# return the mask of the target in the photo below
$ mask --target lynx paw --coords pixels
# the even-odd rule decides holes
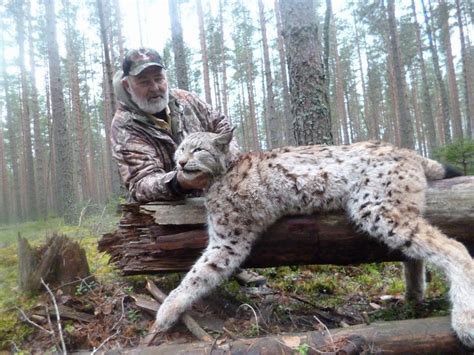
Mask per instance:
[[[156,330],[160,332],[164,332],[170,329],[178,320],[181,313],[178,308],[175,302],[166,300],[161,306],[157,312],[155,324]]]
[[[474,350],[474,311],[453,311],[452,316],[452,326],[458,337],[464,345]]]

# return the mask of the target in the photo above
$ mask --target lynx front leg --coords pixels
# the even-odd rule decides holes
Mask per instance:
[[[170,293],[158,311],[154,327],[154,331],[161,332],[168,330],[190,306],[225,280],[240,266],[250,252],[250,242],[246,240],[232,241],[224,240],[214,234],[214,232],[209,231],[211,241],[205,251],[185,277],[177,288]]]

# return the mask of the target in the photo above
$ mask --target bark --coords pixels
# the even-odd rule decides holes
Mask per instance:
[[[432,56],[435,74],[439,89],[441,98],[442,118],[443,127],[444,135],[444,141],[440,142],[443,144],[447,144],[451,142],[450,125],[449,103],[449,99],[442,75],[439,62],[438,50],[437,50],[433,36],[433,32],[431,26],[428,14],[428,11],[425,5],[424,0],[421,0],[425,21],[426,31],[428,37],[430,50]]]
[[[201,254],[207,243],[207,234],[204,228],[205,218],[204,208],[199,206],[199,201],[192,200],[186,204],[172,204],[124,205],[124,215],[116,232],[104,235],[99,242],[99,250],[108,252],[111,256],[111,261],[126,275],[188,270]],[[352,225],[343,213],[341,211],[310,216],[285,217],[269,228],[256,243],[243,267],[269,267],[285,265],[312,264],[332,264],[345,265],[372,262],[408,260],[398,251],[390,250],[375,240],[354,231]],[[474,223],[474,212],[471,207],[474,200],[474,177],[461,177],[432,182],[427,192],[427,207],[424,216],[445,233],[463,243],[474,256],[474,240],[471,227]]]
[[[464,29],[463,20],[461,12],[460,0],[456,0],[456,11],[457,21],[459,29],[461,49],[462,64],[463,82],[463,89],[464,95],[465,109],[467,121],[467,136],[474,139],[474,87],[472,78],[473,72],[472,64],[473,66],[472,58],[469,54],[466,48],[466,41],[464,33]]]
[[[283,26],[287,60],[290,81],[289,85],[290,89],[291,106],[292,114],[295,120],[294,128],[296,145],[308,144],[332,144],[331,124],[328,113],[328,102],[326,90],[324,70],[321,59],[321,50],[318,41],[318,30],[314,0],[282,0],[280,4]]]
[[[428,138],[427,143],[428,149],[427,156],[431,156],[432,151],[437,143],[437,137],[432,106],[432,96],[430,92],[430,84],[427,77],[425,59],[424,61],[423,46],[421,36],[420,26],[417,19],[416,9],[414,0],[411,1],[412,14],[415,26],[416,41],[418,54],[420,63],[420,71],[422,83],[423,107],[423,119],[426,129]]]
[[[282,84],[283,108],[283,112],[284,132],[283,137],[285,145],[294,145],[295,143],[293,127],[294,127],[294,118],[292,117],[288,79],[287,66],[285,58],[286,56],[284,44],[283,31],[280,9],[278,0],[275,0],[275,13],[277,33],[277,44],[278,48],[280,72]]]
[[[56,25],[54,0],[45,0],[45,6],[47,29],[48,53],[49,65],[50,85],[53,129],[54,140],[55,172],[55,177],[57,189],[56,196],[56,203],[58,207],[58,211],[64,218],[66,223],[74,223],[76,217],[74,207],[75,200],[74,195],[73,179],[72,160],[72,152],[70,144],[68,131],[65,118],[66,117],[61,74],[60,60],[56,35]]]
[[[204,24],[204,18],[202,4],[202,0],[196,0],[196,4],[198,20],[199,28],[199,34],[201,53],[201,57],[203,69],[204,88],[205,94],[205,99],[208,104],[212,105],[210,84],[209,67],[209,62],[208,53],[205,35]]]
[[[441,30],[443,43],[446,56],[446,62],[448,78],[449,95],[451,112],[452,123],[453,139],[458,139],[463,137],[462,121],[459,100],[459,96],[453,60],[449,23],[449,11],[445,0],[440,0],[439,5],[440,17],[442,29]]]
[[[403,60],[400,48],[399,37],[396,21],[394,0],[389,0],[387,8],[388,12],[388,22],[389,26],[391,50],[395,72],[396,86],[398,109],[400,117],[399,125],[401,140],[400,142],[402,147],[407,148],[414,149],[414,138],[412,120],[410,116],[407,99],[407,86],[405,76],[405,72]]]
[[[22,103],[21,120],[23,143],[22,147],[24,163],[24,169],[23,171],[26,185],[25,189],[26,197],[26,211],[28,219],[35,220],[37,216],[36,193],[36,184],[34,171],[33,154],[33,150],[31,134],[31,126],[29,102],[29,90],[27,82],[27,75],[25,61],[25,24],[24,1],[20,0],[16,5],[16,15],[15,17],[19,48],[19,61],[21,84],[21,99]]]
[[[453,354],[466,355],[471,353],[460,343],[451,327],[449,317],[434,317],[431,318],[381,322],[376,322],[369,325],[362,325],[303,333],[293,333],[252,338],[230,340],[226,342],[205,342],[181,344],[165,344],[143,348],[138,348],[128,351],[120,349],[121,353],[127,355],[142,353],[170,355],[191,353],[216,355],[225,354],[233,355],[242,354],[289,354],[301,353],[302,344],[308,344],[309,354],[341,354],[352,355],[369,353],[374,354],[391,354],[395,355],[416,354],[434,355],[439,354]],[[116,354],[117,350],[109,350],[103,354],[107,355]]]
[[[189,83],[186,62],[186,56],[184,46],[183,36],[183,32],[180,19],[178,5],[178,0],[168,0],[169,12],[170,19],[171,23],[172,43],[173,44],[174,60],[176,68],[176,75],[178,83],[178,88],[185,90],[189,90]]]
[[[282,140],[280,133],[281,131],[281,123],[277,115],[275,107],[275,100],[273,88],[273,78],[271,70],[270,56],[269,52],[264,7],[262,0],[258,0],[259,14],[259,19],[262,38],[263,53],[264,69],[266,94],[265,109],[268,125],[269,125],[268,130],[270,137],[266,137],[269,144],[269,149],[281,146]]]

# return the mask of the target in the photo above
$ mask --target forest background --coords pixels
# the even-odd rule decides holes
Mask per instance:
[[[284,39],[286,18],[277,0],[182,0],[96,0],[3,0],[0,8],[0,223],[14,223],[62,215],[67,223],[77,223],[86,206],[89,211],[100,211],[104,205],[124,195],[110,151],[109,126],[117,104],[110,84],[127,49],[142,46],[153,47],[161,53],[167,66],[170,86],[194,91],[216,109],[229,116],[237,129],[237,137],[244,150],[258,150],[299,143],[321,143],[300,139],[291,105],[292,79],[288,71],[288,46]],[[345,144],[368,139],[380,139],[415,149],[423,155],[453,160],[467,172],[472,169],[474,122],[473,38],[474,6],[470,0],[339,1],[333,4],[328,1],[306,1],[314,7],[314,13],[301,13],[296,15],[313,19],[319,30],[316,35],[320,62],[325,64],[324,74],[332,137],[323,143]]]

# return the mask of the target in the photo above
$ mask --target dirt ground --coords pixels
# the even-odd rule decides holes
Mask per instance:
[[[287,290],[274,280],[269,280],[266,286],[258,287],[246,287],[238,285],[236,281],[230,281],[193,307],[190,315],[219,343],[238,338],[260,336],[336,328],[369,322],[373,319],[388,318],[387,320],[409,318],[415,318],[443,314],[446,307],[444,297],[432,298],[422,304],[416,305],[406,305],[401,295],[385,295],[358,290],[354,292],[348,292],[331,306],[327,299],[324,307],[316,302],[315,298],[327,298],[327,290],[319,289],[320,295],[308,295],[291,287]],[[153,302],[153,298],[145,287],[146,277],[118,278],[113,282],[100,283],[86,280],[79,284],[74,295],[66,295],[57,290],[55,294],[56,306],[48,294],[41,297],[37,305],[26,314],[27,319],[22,315],[23,320],[31,325],[32,333],[25,344],[21,344],[21,349],[33,352],[58,351],[65,345],[68,351],[85,350],[89,351],[137,347],[148,331],[153,322],[155,312],[138,306],[136,302],[137,298]],[[197,340],[181,322],[174,327],[167,333],[156,338],[154,344],[176,344],[192,342]],[[168,292],[179,282],[180,274],[166,277],[157,277],[151,278],[163,291]],[[61,318],[61,331],[58,326],[54,308],[58,307]]]

